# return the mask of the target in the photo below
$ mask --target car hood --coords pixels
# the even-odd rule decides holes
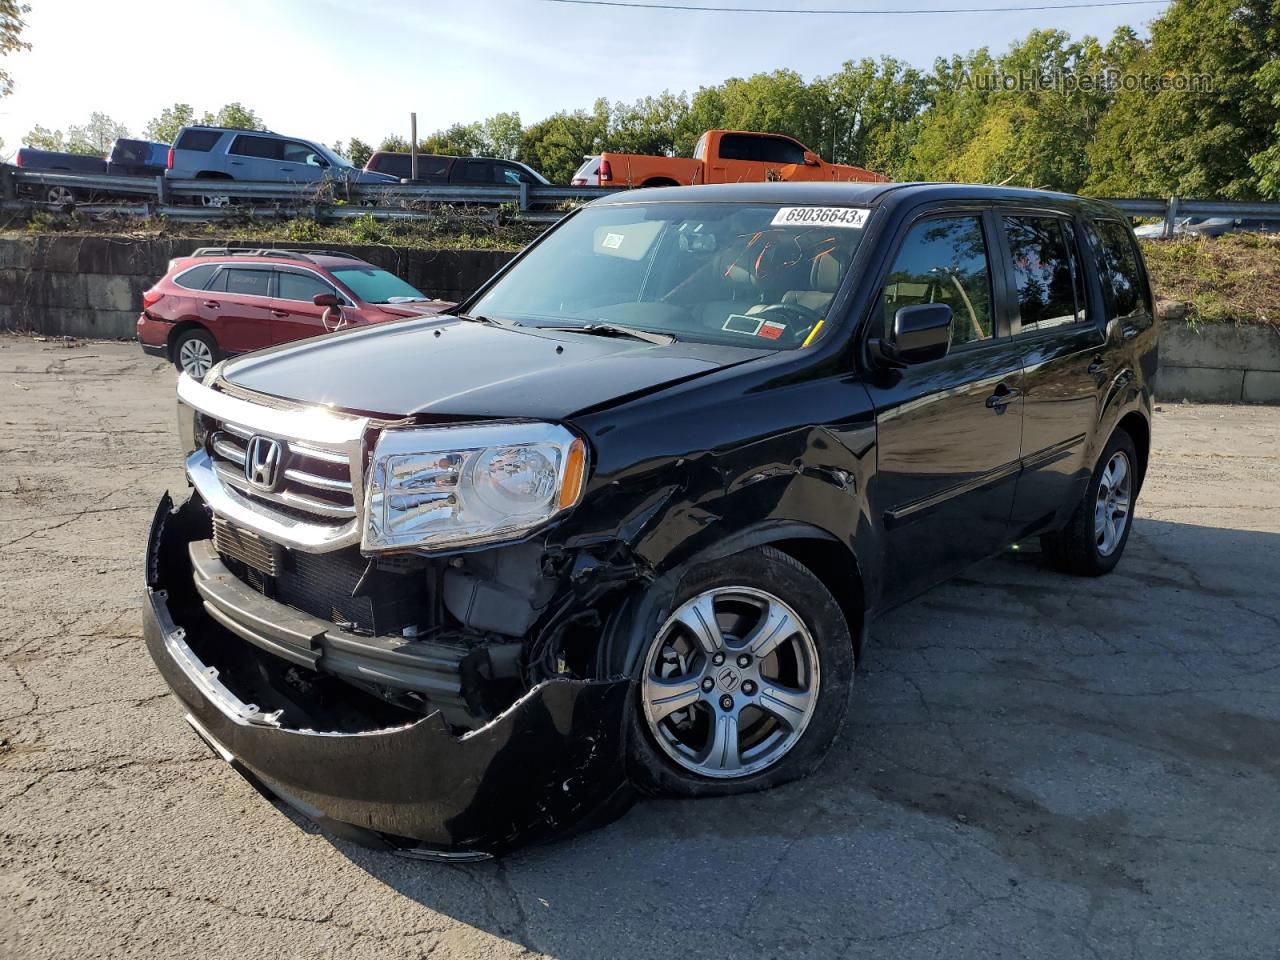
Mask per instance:
[[[378,310],[392,318],[405,318],[440,314],[455,307],[457,303],[453,301],[439,300],[413,301],[401,303],[376,304]]]
[[[220,376],[234,386],[277,397],[383,416],[522,417],[556,420],[774,352],[743,347],[688,343],[657,345],[634,340],[528,328],[498,327],[442,315],[356,328],[255,353],[225,363]]]

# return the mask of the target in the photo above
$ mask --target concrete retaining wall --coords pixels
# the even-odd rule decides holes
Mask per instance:
[[[1160,343],[1160,365],[1157,389],[1160,399],[1172,400],[1183,399],[1205,402],[1280,404],[1280,328],[1264,325],[1205,324],[1193,329],[1180,322],[1169,321],[1162,325]]]
[[[231,238],[202,240],[170,238],[134,240],[114,236],[17,235],[0,237],[0,330],[29,331],[52,335],[110,338],[133,338],[143,292],[165,273],[170,258],[188,254],[201,245],[263,246]],[[343,249],[397,274],[428,295],[456,301],[475,289],[513,255],[502,251],[430,250],[376,246],[356,246]],[[293,249],[320,249],[317,244],[286,244]]]

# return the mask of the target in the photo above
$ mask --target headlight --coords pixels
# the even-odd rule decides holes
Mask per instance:
[[[503,422],[455,427],[388,429],[381,434],[374,449],[366,492],[362,551],[371,552],[411,548],[442,549],[510,539],[523,535],[578,503],[585,479],[585,445],[561,425],[532,422]]]

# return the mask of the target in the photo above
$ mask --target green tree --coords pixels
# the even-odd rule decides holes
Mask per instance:
[[[825,79],[828,100],[822,141],[810,145],[834,162],[858,164],[880,172],[896,173],[904,169],[919,127],[919,114],[927,102],[926,80],[919,70],[886,56],[877,61],[870,58],[846,62],[840,71]]]
[[[339,150],[338,152],[347,157],[356,167],[364,167],[373,152],[373,148],[368,144],[358,138],[352,137],[348,143],[345,151]]]
[[[151,120],[144,129],[144,136],[149,140],[171,144],[175,141],[180,128],[194,123],[194,110],[190,103],[176,103],[171,106],[164,108],[159,115]]]
[[[1275,0],[1175,0],[1152,26],[1150,43],[1131,61],[1130,72],[1155,77],[1209,77],[1209,90],[1180,89],[1175,85],[1162,90],[1121,89],[1099,126],[1097,135],[1088,148],[1092,169],[1087,189],[1101,195],[1169,195],[1255,199],[1266,189],[1258,168],[1267,169],[1280,117],[1280,105],[1266,85],[1280,50],[1280,3]]]
[[[205,112],[200,121],[200,125],[256,130],[265,130],[266,126],[256,113],[239,102],[235,102],[224,105],[217,113]]]
[[[31,129],[24,138],[24,144],[37,149],[63,152],[67,150],[67,141],[62,131],[58,129],[51,129],[38,125]]]
[[[1250,157],[1250,166],[1258,176],[1259,192],[1269,200],[1280,200],[1280,120],[1273,128],[1271,145]],[[1263,66],[1254,77],[1260,89],[1271,95],[1273,105],[1280,111],[1280,60],[1275,60]]]
[[[561,112],[525,128],[518,159],[537,169],[552,183],[566,183],[581,164],[584,156],[597,154],[606,148],[610,117],[610,104],[605,98],[596,101],[592,111]]]
[[[23,16],[30,11],[29,5],[11,0],[0,0],[0,57],[30,49],[30,43],[21,39],[26,23]],[[12,91],[13,81],[9,71],[0,68],[0,96],[8,95]]]
[[[519,114],[515,112],[497,113],[483,121],[480,131],[484,147],[484,155],[514,160],[518,155],[522,142],[523,128]]]
[[[67,149],[74,153],[105,156],[110,150],[112,144],[116,139],[130,137],[128,129],[102,112],[93,112],[85,125],[69,127],[67,134]]]

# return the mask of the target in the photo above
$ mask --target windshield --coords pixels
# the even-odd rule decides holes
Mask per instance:
[[[340,267],[332,269],[332,274],[356,294],[358,298],[370,303],[387,303],[429,299],[419,291],[398,277],[382,269],[371,267]]]
[[[538,326],[617,324],[670,335],[682,340],[783,349],[806,347],[818,338],[832,301],[866,227],[869,211],[855,207],[788,207],[777,204],[697,203],[671,201],[588,207],[550,233],[471,307],[470,313],[498,321]]]

